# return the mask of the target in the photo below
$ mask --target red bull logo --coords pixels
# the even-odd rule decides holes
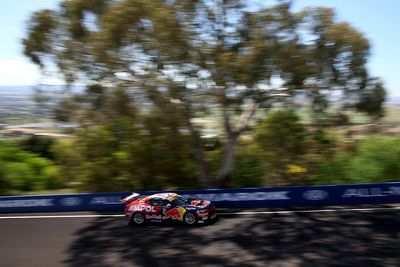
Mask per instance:
[[[171,218],[172,219],[184,220],[183,219],[183,215],[185,211],[186,210],[182,207],[177,207],[164,211],[164,213],[163,220]]]

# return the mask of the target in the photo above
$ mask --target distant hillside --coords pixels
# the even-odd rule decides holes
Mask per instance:
[[[67,86],[59,85],[41,85],[39,86],[0,86],[0,95],[32,95],[34,92],[35,88],[38,88],[44,91],[49,92],[59,92],[67,89]],[[83,91],[83,87],[81,86],[73,86],[68,89],[72,92],[79,92]]]
[[[51,101],[45,102],[40,105],[34,101],[35,86],[0,86],[0,124],[16,124],[38,122],[43,122],[43,120],[51,120],[51,111],[60,99],[60,95],[54,94],[53,96],[52,93],[62,92],[68,88],[65,86],[57,86],[41,85],[39,88],[45,93],[49,93]],[[400,96],[392,96],[387,99],[385,104],[387,111],[386,119],[390,121],[398,121],[400,106]],[[81,92],[85,89],[81,86],[75,86],[70,88],[70,92]]]
[[[0,95],[32,95],[36,86],[31,85],[33,86],[0,86]],[[64,90],[67,89],[67,86],[61,85],[40,85],[38,88],[45,91],[50,92],[59,92]],[[392,96],[388,95],[387,98],[386,102],[388,102],[392,104],[395,103],[399,103],[400,105],[400,95]],[[84,91],[84,87],[82,86],[73,86],[69,88],[70,92],[80,92]]]
[[[17,124],[24,123],[41,122],[51,120],[51,111],[58,100],[55,98],[52,100],[45,103],[39,104],[34,101],[34,96],[35,86],[0,86],[0,124]],[[60,92],[67,88],[64,86],[40,86],[40,89],[48,93]],[[82,91],[84,89],[77,87],[70,89],[74,92]]]
[[[0,95],[23,95],[32,94],[33,90],[33,87],[31,86],[0,86]]]

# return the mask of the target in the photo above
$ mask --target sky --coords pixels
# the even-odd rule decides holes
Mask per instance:
[[[371,74],[382,79],[387,89],[390,96],[400,96],[400,74],[398,70],[398,65],[400,62],[400,34],[398,28],[400,25],[400,0],[294,0],[294,10],[299,10],[305,7],[312,6],[323,6],[332,7],[336,10],[338,20],[348,22],[364,34],[369,40],[371,44],[371,54],[368,65]],[[21,40],[26,34],[27,21],[31,13],[37,10],[45,8],[55,8],[60,0],[6,0],[0,2],[0,86],[25,85],[34,85],[39,83],[56,84],[60,84],[63,82],[55,77],[51,78],[43,78],[37,67],[24,56]]]

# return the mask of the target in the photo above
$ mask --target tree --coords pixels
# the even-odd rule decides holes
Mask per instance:
[[[257,110],[279,103],[288,104],[299,95],[305,96],[314,112],[320,112],[328,107],[331,93],[340,90],[348,101],[347,106],[353,106],[360,100],[363,91],[375,83],[369,76],[365,67],[369,51],[368,39],[347,23],[335,21],[333,10],[328,8],[315,8],[296,13],[291,10],[291,1],[281,1],[275,7],[249,6],[246,1],[234,0],[199,0],[195,1],[177,0],[168,1],[126,0],[113,1],[109,0],[66,0],[61,2],[59,8],[54,10],[42,10],[34,13],[29,22],[28,33],[23,42],[25,55],[43,69],[56,68],[62,73],[69,84],[76,81],[90,85],[105,86],[132,91],[140,107],[145,109],[151,106],[164,107],[163,103],[174,103],[179,110],[184,128],[190,133],[193,153],[199,175],[199,183],[206,188],[211,182],[201,138],[201,127],[192,121],[209,109],[219,110],[222,118],[221,123],[225,137],[223,158],[215,184],[223,187],[228,180],[234,164],[235,154],[238,139],[246,129]],[[281,86],[277,87],[275,80],[280,81]]]
[[[319,160],[318,166],[312,178],[317,184],[335,184],[356,183],[379,182],[390,182],[397,181],[400,174],[400,139],[395,137],[375,136],[362,139],[357,145],[354,153],[339,153],[328,160]]]
[[[55,160],[61,167],[61,171],[68,184],[84,191],[117,191],[133,187],[135,180],[131,170],[134,168],[131,155],[135,147],[138,134],[135,125],[137,117],[137,111],[126,91],[119,89],[111,89],[99,84],[94,84],[87,87],[85,92],[75,95],[70,100],[64,100],[55,113],[59,120],[67,121],[73,117],[82,126],[74,131],[74,139],[57,141],[52,147],[51,151],[55,156]]]
[[[51,162],[49,159],[40,157],[36,154],[19,149],[17,146],[9,142],[2,141],[0,144],[0,165],[1,169],[0,174],[0,183],[2,186],[0,190],[0,194],[12,194],[23,191],[43,190],[56,189],[63,186],[62,180],[60,179],[58,167]]]
[[[299,118],[293,110],[278,110],[270,114],[258,127],[256,137],[257,142],[262,150],[268,166],[269,173],[269,177],[274,178],[276,184],[282,183],[282,181],[288,180],[293,183],[296,181],[290,181],[292,174],[289,174],[290,167],[297,166],[301,167],[304,160],[303,158],[307,151],[307,130],[301,123]]]
[[[10,185],[6,178],[3,169],[4,171],[4,163],[2,162],[0,162],[0,195],[4,195],[7,194],[10,188]]]
[[[263,158],[261,154],[260,149],[253,142],[249,144],[240,144],[237,155],[236,163],[232,172],[230,176],[229,185],[231,187],[243,188],[246,187],[259,187],[265,185],[264,181],[265,171],[263,164]]]
[[[383,85],[381,81],[377,81],[377,82],[370,85],[361,92],[360,99],[356,106],[358,110],[366,112],[367,114],[376,119],[383,117],[384,113],[384,109],[382,108],[382,104],[385,100],[386,92]]]
[[[31,152],[37,154],[42,157],[45,157],[52,160],[53,159],[53,155],[50,149],[54,141],[54,139],[50,137],[44,136],[32,135],[21,140],[19,143],[20,148],[26,151],[30,151]]]
[[[76,130],[74,140],[63,140],[56,143],[52,150],[56,155],[56,160],[62,167],[62,171],[65,178],[78,189],[84,191],[120,191],[129,188],[140,190],[160,189],[177,186],[184,188],[191,187],[198,187],[196,180],[196,171],[190,158],[190,146],[189,137],[181,132],[182,120],[175,118],[181,116],[176,106],[169,102],[160,103],[157,107],[149,108],[145,114],[138,115],[137,110],[125,90],[108,90],[97,85],[90,86],[86,92],[74,97],[74,109],[63,109],[63,118],[73,117],[81,122],[82,127]]]

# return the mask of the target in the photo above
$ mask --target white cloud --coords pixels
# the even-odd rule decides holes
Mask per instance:
[[[0,86],[5,86],[28,85],[33,85],[41,83],[44,84],[50,84],[59,85],[64,84],[61,78],[57,75],[49,75],[44,77],[41,73],[38,67],[31,63],[27,62],[23,60],[11,59],[0,59]]]

